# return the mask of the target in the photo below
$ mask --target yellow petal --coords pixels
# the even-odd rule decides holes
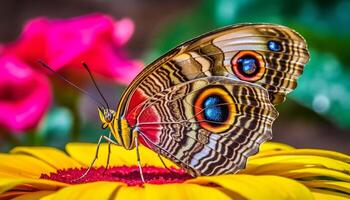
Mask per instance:
[[[278,173],[274,173],[277,175],[291,178],[296,179],[308,179],[313,178],[315,177],[319,179],[323,177],[325,177],[327,179],[341,180],[342,181],[350,182],[350,175],[345,173],[328,169],[318,168],[303,168],[305,169],[301,169],[286,171]]]
[[[298,200],[302,199],[304,200],[313,199],[311,192],[303,185],[293,180],[281,177],[275,176],[262,176],[240,175],[226,175],[222,176],[202,177],[186,181],[190,183],[207,184],[213,183],[218,185],[236,196],[240,196],[244,199],[254,200],[271,199],[276,200],[283,199],[294,199]]]
[[[348,200],[350,199],[350,195],[343,194],[338,192],[324,190],[318,189],[311,189],[312,192],[315,198],[315,200]]]
[[[13,188],[21,183],[19,180],[11,179],[0,178],[0,194],[1,194]]]
[[[1,172],[2,174],[6,174],[9,176],[17,177],[38,178],[43,173],[47,173],[56,171],[56,169],[44,162],[33,157],[25,155],[16,155],[4,154],[0,154],[0,161],[1,159],[0,166]]]
[[[291,165],[300,166],[304,165],[304,167],[313,167],[326,168],[345,172],[349,171],[350,167],[349,163],[344,162],[330,158],[318,156],[306,155],[277,155],[279,156],[274,156],[258,158],[247,161],[249,162],[245,171],[248,173],[256,173],[256,171],[264,166],[269,167],[269,165],[276,167],[276,171],[280,171],[285,168],[289,170]],[[278,166],[279,163],[279,168]]]
[[[119,189],[116,195],[116,200],[141,200],[139,199],[146,200],[184,200],[189,199],[193,200],[214,199],[227,200],[232,199],[219,188],[215,187],[210,187],[187,183],[182,184],[165,184],[161,185],[149,184],[145,184],[144,187],[123,187]]]
[[[55,192],[56,191],[47,191],[43,190],[45,191],[29,192],[26,194],[21,195],[13,199],[14,200],[36,200],[49,195]]]
[[[239,172],[239,174],[243,174],[260,175],[274,175],[287,171],[291,170],[307,168],[306,167],[304,164],[300,163],[286,163],[288,164],[280,163],[268,163],[270,164],[260,165],[248,165],[246,168]]]
[[[304,155],[317,156],[326,157],[345,162],[350,163],[350,156],[348,155],[333,151],[324,150],[316,149],[293,149],[293,150],[273,151],[268,151],[262,152],[252,157],[251,159],[255,159],[265,157],[275,156],[292,155]]]
[[[5,171],[0,171],[0,177],[3,178],[22,178],[24,177],[20,174],[15,174],[10,171],[11,172]]]
[[[262,144],[259,149],[259,152],[266,152],[275,151],[290,150],[295,148],[286,144],[275,142],[266,142]]]
[[[76,185],[73,185],[62,189],[50,195],[43,198],[41,199],[44,200],[63,200],[67,199],[72,200],[82,200],[107,199],[111,199],[111,198],[114,194],[123,184],[116,182],[91,182],[93,183],[88,183]]]
[[[66,155],[65,153],[55,148],[49,147],[17,147],[12,150],[11,149],[11,153],[16,154],[22,154],[29,155],[43,161],[56,169],[61,169],[70,168],[81,167],[81,165],[75,160]]]
[[[66,145],[66,150],[71,156],[71,157],[75,159],[81,163],[86,166],[90,165],[95,155],[96,151],[96,144],[80,143],[70,143]],[[112,144],[110,162],[110,166],[133,165],[137,165],[136,150],[127,150],[122,147],[113,145]],[[155,152],[143,146],[139,146],[141,162],[143,166],[148,165],[163,167],[163,165]],[[97,159],[94,166],[105,166],[106,164],[108,152],[108,145],[104,143],[100,146],[98,161]],[[164,161],[167,166],[177,166],[167,159],[163,158]]]
[[[68,185],[68,184],[63,183],[49,180],[41,179],[21,179],[15,178],[17,179],[9,178],[0,178],[0,194],[15,188],[29,188],[35,190],[56,190],[62,187],[64,187]]]
[[[325,180],[314,180],[310,181],[302,181],[303,184],[310,188],[316,188],[329,189],[335,191],[340,191],[344,193],[346,193],[350,195],[350,182],[335,181]]]
[[[0,195],[0,200],[5,200],[12,199],[18,196],[23,195],[28,193],[24,191],[11,191],[1,194]]]

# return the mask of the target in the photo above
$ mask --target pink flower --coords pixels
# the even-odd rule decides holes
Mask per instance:
[[[132,36],[134,29],[134,25],[132,21],[127,18],[116,21],[112,17],[101,14],[92,14],[90,15],[82,16],[69,19],[50,19],[43,17],[36,18],[30,21],[25,25],[21,34],[18,40],[9,44],[0,44],[0,127],[4,127],[14,132],[18,132],[35,127],[47,110],[52,98],[51,88],[48,80],[45,74],[39,72],[42,67],[38,68],[37,60],[43,60],[49,64],[54,70],[67,69],[83,69],[80,61],[85,61],[94,72],[103,76],[125,84],[130,82],[143,67],[140,61],[128,59],[123,47]],[[81,77],[80,73],[75,76]],[[73,76],[76,70],[72,71]]]
[[[39,122],[43,115],[47,110],[51,101],[52,96],[49,82],[47,78],[42,74],[33,70],[27,65],[14,57],[8,56],[0,57],[0,126],[10,130],[15,133],[35,126]]]
[[[82,16],[69,19],[49,19],[42,17],[31,20],[25,26],[18,41],[5,47],[4,53],[15,55],[30,65],[37,65],[37,61],[41,59],[47,62],[50,66],[56,70],[63,68],[70,67],[81,68],[81,61],[85,61],[93,71],[103,76],[125,84],[129,83],[141,69],[142,65],[140,61],[128,59],[122,47],[123,47],[133,34],[134,28],[133,22],[127,18],[116,21],[109,16],[101,14],[89,14],[91,15]]]

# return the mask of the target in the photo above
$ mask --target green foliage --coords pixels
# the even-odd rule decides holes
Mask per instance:
[[[34,144],[39,145],[47,145],[57,147],[64,147],[69,140],[73,125],[73,116],[70,110],[64,107],[53,107],[46,116],[39,127],[35,135]]]

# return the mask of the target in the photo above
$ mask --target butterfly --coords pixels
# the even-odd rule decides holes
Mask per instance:
[[[306,43],[302,36],[295,31],[284,26],[271,24],[242,24],[225,27],[205,34],[184,43],[173,49],[143,69],[130,84],[123,94],[116,110],[105,108],[99,108],[99,113],[103,128],[110,130],[110,135],[114,136],[116,144],[128,149],[137,149],[140,143],[174,162],[193,176],[205,176],[234,173],[244,168],[248,157],[258,152],[260,144],[272,138],[272,125],[278,114],[275,105],[282,103],[288,93],[296,88],[298,77],[303,73],[304,65],[309,61],[309,54]],[[111,138],[105,137],[111,143]]]

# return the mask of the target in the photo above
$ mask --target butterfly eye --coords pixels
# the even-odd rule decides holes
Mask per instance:
[[[106,112],[104,117],[105,117],[106,122],[108,122],[108,123],[112,121],[113,116],[111,112],[108,111]]]
[[[232,98],[229,94],[224,88],[220,87],[210,87],[212,88],[207,88],[199,94],[195,101],[194,107],[194,111],[196,119],[201,127],[205,129],[214,133],[219,133],[227,130],[234,121],[235,107]]]
[[[280,42],[272,40],[268,41],[267,45],[269,50],[277,52],[282,50],[282,46],[281,46]]]
[[[262,56],[259,54],[255,52],[251,51],[242,51],[237,54],[237,55],[233,57],[232,61],[233,71],[238,78],[242,80],[249,81],[253,82],[258,80],[261,78],[265,71],[265,63]]]

